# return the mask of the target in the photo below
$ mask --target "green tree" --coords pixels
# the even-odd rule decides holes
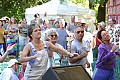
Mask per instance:
[[[105,20],[106,16],[106,5],[109,0],[89,0],[89,8],[91,9],[95,9],[96,6],[97,8],[97,12],[98,10],[97,15],[97,21],[99,22],[104,21],[105,23],[106,18]],[[98,8],[97,6],[98,4]]]
[[[15,18],[17,21],[25,17],[25,9],[31,7],[38,5],[40,5],[49,1],[51,0],[0,0],[0,10],[1,14],[0,12],[0,18],[4,16],[13,17],[11,16],[15,17]]]
[[[77,4],[81,3],[82,5],[82,6],[86,7],[87,6],[86,3],[88,1],[89,3],[89,8],[95,10],[96,12],[96,17],[98,22],[103,21],[105,22],[106,14],[106,5],[109,0],[72,0],[68,0],[71,1],[76,4]]]

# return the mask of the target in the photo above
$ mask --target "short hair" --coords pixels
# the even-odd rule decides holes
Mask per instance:
[[[105,22],[101,21],[103,22],[98,23],[98,26],[99,24],[101,28],[104,29],[105,29],[106,25]]]
[[[50,28],[52,29],[48,29],[46,32],[46,37],[50,36],[51,33],[54,32],[57,34],[58,37],[58,33],[55,28]]]
[[[39,28],[41,27],[37,24],[30,24],[30,26],[28,28],[28,35],[30,39],[32,39],[31,35],[33,31],[33,30],[35,27],[39,27]]]
[[[74,28],[74,33],[75,33],[77,28],[83,28],[84,30],[83,26],[76,26],[78,27]]]

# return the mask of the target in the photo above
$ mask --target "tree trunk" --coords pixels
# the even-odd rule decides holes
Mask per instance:
[[[105,20],[106,16],[106,5],[109,0],[105,0],[105,1],[102,6],[101,3],[98,8],[98,14],[97,18],[98,22],[104,21],[105,23],[106,18]]]
[[[105,0],[102,4],[101,2],[98,8],[97,19],[98,22],[104,21],[105,23],[106,13],[106,3],[110,0]],[[92,4],[94,3],[90,0],[89,1],[89,8],[94,10],[94,6],[95,7],[94,5],[96,4]],[[99,1],[102,2],[102,1],[103,0]]]
[[[94,10],[94,6],[95,7],[93,3],[94,2],[92,2],[89,0],[89,8]]]
[[[103,6],[99,5],[98,10],[98,14],[97,18],[98,22],[104,21],[105,23],[106,11],[106,3],[104,3]]]

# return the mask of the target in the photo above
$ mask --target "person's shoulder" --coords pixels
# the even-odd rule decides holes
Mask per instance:
[[[6,68],[1,72],[7,74],[8,74],[12,72],[11,68]]]
[[[31,42],[29,42],[25,45],[28,46],[33,43]]]
[[[33,42],[28,42],[25,46],[25,48],[30,49],[30,46],[34,45],[31,43]]]
[[[100,50],[102,48],[105,48],[106,45],[103,43],[102,42],[99,46]]]
[[[3,79],[7,80],[5,79],[9,80],[10,76],[14,73],[13,72],[11,68],[5,68],[2,72],[0,76],[1,79],[2,77],[2,80],[5,80]]]
[[[75,38],[71,43],[71,45],[77,45],[78,43],[78,42]]]

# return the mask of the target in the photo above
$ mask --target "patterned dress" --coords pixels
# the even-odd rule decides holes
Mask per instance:
[[[8,29],[9,32],[7,36],[6,44],[7,46],[10,45],[14,44],[18,42],[18,30],[17,26],[10,26]],[[12,55],[16,55],[16,54],[18,50],[17,48],[18,46],[17,45],[7,54]]]

